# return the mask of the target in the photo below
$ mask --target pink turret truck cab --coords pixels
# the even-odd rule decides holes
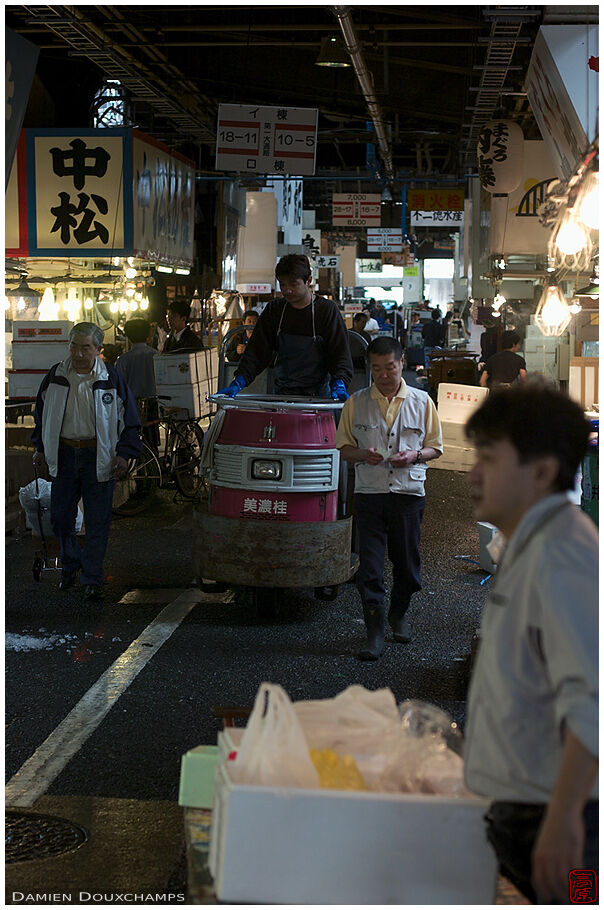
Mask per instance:
[[[358,559],[351,551],[352,516],[341,517],[343,497],[339,497],[340,457],[335,445],[336,426],[333,414],[344,405],[334,400],[267,395],[239,394],[236,399],[223,395],[210,396],[219,409],[206,435],[204,461],[209,483],[209,501],[198,504],[194,514],[193,564],[201,589],[212,590],[212,582],[231,587],[248,587],[259,605],[266,603],[277,589],[314,588],[317,598],[331,600],[337,595],[337,586],[349,580],[357,569]]]

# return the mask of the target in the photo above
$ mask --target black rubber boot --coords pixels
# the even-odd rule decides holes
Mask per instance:
[[[412,639],[412,634],[411,629],[405,615],[410,604],[408,604],[401,606],[391,606],[390,610],[388,614],[388,619],[393,631],[393,637],[395,642],[408,644]]]
[[[385,628],[386,612],[384,607],[364,607],[364,616],[367,633],[367,640],[364,647],[360,651],[358,655],[360,660],[377,660],[380,656],[384,648],[385,642]]]

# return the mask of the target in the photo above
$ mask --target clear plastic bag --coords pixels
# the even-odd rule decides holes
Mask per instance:
[[[50,506],[51,502],[51,482],[40,477],[36,483],[35,479],[19,490],[19,501],[26,514],[26,526],[32,530],[34,534],[48,536],[52,535]],[[79,506],[76,515],[75,531],[79,534],[83,523],[83,514]]]
[[[392,792],[430,793],[452,796],[468,796],[463,777],[462,737],[457,725],[446,712],[434,705],[416,700],[407,700],[400,705],[400,736],[379,781],[380,789]]]
[[[238,783],[256,784],[270,786],[319,788],[319,776],[310,756],[309,747],[291,701],[281,686],[269,683],[262,683],[258,691],[253,710],[248,722],[235,758],[228,766],[233,778]]]

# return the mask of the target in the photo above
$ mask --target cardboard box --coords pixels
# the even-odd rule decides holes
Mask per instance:
[[[486,838],[484,817],[489,801],[475,797],[462,799],[416,794],[402,794],[317,789],[277,788],[235,784],[229,774],[228,764],[220,763],[217,768],[209,863],[219,901],[230,903],[324,904],[494,904],[497,870],[495,855]]]
[[[8,398],[35,399],[43,379],[48,370],[26,370],[20,371],[8,370]]]
[[[440,420],[458,423],[465,423],[468,418],[482,403],[488,394],[488,389],[477,386],[454,384],[441,382],[438,386],[438,412]]]
[[[30,370],[43,369],[47,371],[53,365],[65,359],[69,353],[69,341],[22,341],[14,340],[12,344],[12,367],[16,370]]]
[[[70,332],[73,326],[72,322],[66,320],[62,321],[37,321],[24,320],[13,322],[13,340],[38,342],[53,341],[68,341]]]

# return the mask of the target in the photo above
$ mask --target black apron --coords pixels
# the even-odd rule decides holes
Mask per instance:
[[[326,343],[322,336],[317,336],[315,331],[314,298],[311,300],[313,336],[294,335],[282,332],[281,328],[288,303],[285,302],[281,315],[277,332],[276,353],[274,364],[274,392],[279,395],[285,394],[302,396],[327,398],[331,397],[328,375]]]

